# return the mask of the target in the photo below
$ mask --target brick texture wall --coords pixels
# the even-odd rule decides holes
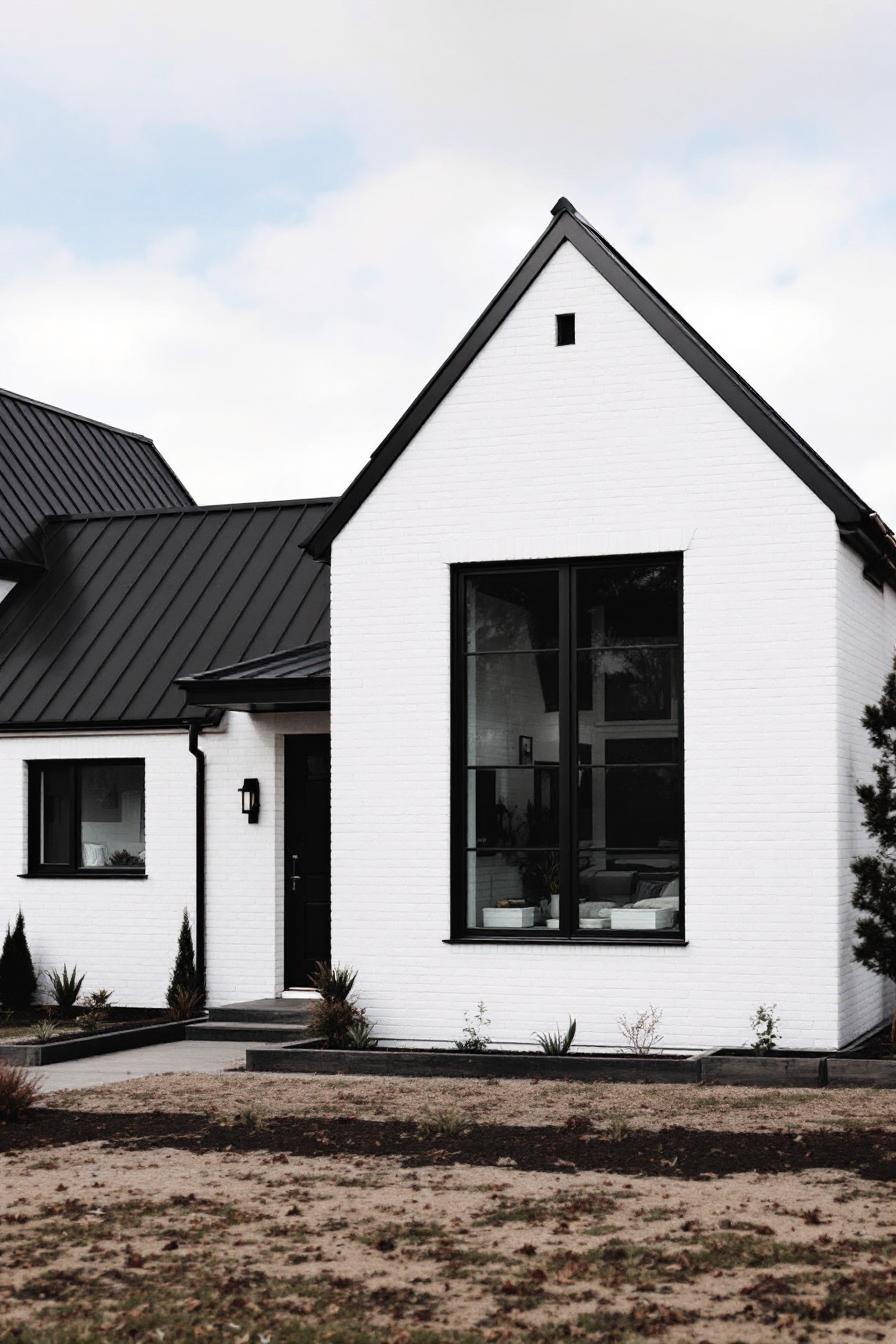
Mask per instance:
[[[840,956],[843,850],[838,744],[842,742],[836,610],[843,554],[832,514],[568,245],[563,247],[333,545],[333,952],[360,968],[359,988],[385,1038],[451,1040],[478,999],[486,1001],[496,1040],[530,1043],[532,1032],[576,1015],[582,1044],[620,1045],[619,1019],[653,1004],[662,1010],[666,1046],[740,1045],[749,1037],[749,1017],[759,1003],[776,1002],[788,1045],[831,1047],[841,1037]],[[449,566],[454,562],[619,554],[683,551],[687,947],[445,945],[449,924]],[[577,343],[559,349],[553,339],[556,312],[577,314]]]

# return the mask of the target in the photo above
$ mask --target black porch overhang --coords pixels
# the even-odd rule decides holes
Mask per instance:
[[[330,649],[327,640],[267,655],[229,666],[217,668],[177,679],[177,684],[184,692],[189,705],[256,713],[308,709],[328,709],[330,704]]]

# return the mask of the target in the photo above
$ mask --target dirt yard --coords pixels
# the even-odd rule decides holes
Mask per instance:
[[[236,1075],[149,1078],[87,1092],[55,1093],[28,1124],[0,1126],[0,1339],[59,1344],[99,1340],[164,1341],[234,1340],[246,1344],[414,1344],[585,1340],[605,1344],[654,1339],[683,1344],[761,1341],[896,1341],[896,1139],[892,1096],[881,1091],[793,1091],[429,1080],[334,1079]]]

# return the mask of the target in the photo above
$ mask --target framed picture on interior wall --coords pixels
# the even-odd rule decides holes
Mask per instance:
[[[531,766],[533,763],[533,740],[532,736],[521,735],[519,738],[519,765],[524,766]]]

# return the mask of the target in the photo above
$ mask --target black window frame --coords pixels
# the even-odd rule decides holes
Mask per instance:
[[[445,941],[561,945],[577,944],[682,946],[686,944],[685,857],[685,792],[684,759],[685,725],[683,664],[684,652],[683,552],[651,552],[541,560],[461,563],[450,565],[451,590],[450,861],[450,937]],[[675,670],[679,696],[676,764],[679,772],[678,844],[679,927],[668,930],[583,930],[576,927],[578,860],[577,814],[578,744],[577,649],[575,645],[575,570],[588,568],[660,563],[676,566],[678,635]],[[559,926],[558,930],[470,929],[467,925],[467,809],[468,805],[466,631],[465,581],[472,574],[546,571],[559,573],[559,677],[560,881]]]
[[[26,877],[130,880],[146,878],[146,866],[87,867],[77,861],[81,854],[81,772],[83,767],[106,765],[139,764],[143,770],[144,808],[146,787],[145,768],[145,757],[95,757],[91,758],[44,758],[25,761],[27,776],[27,872],[20,875]],[[42,771],[48,768],[68,771],[72,803],[69,830],[69,850],[67,863],[49,864],[41,862],[41,787]]]

